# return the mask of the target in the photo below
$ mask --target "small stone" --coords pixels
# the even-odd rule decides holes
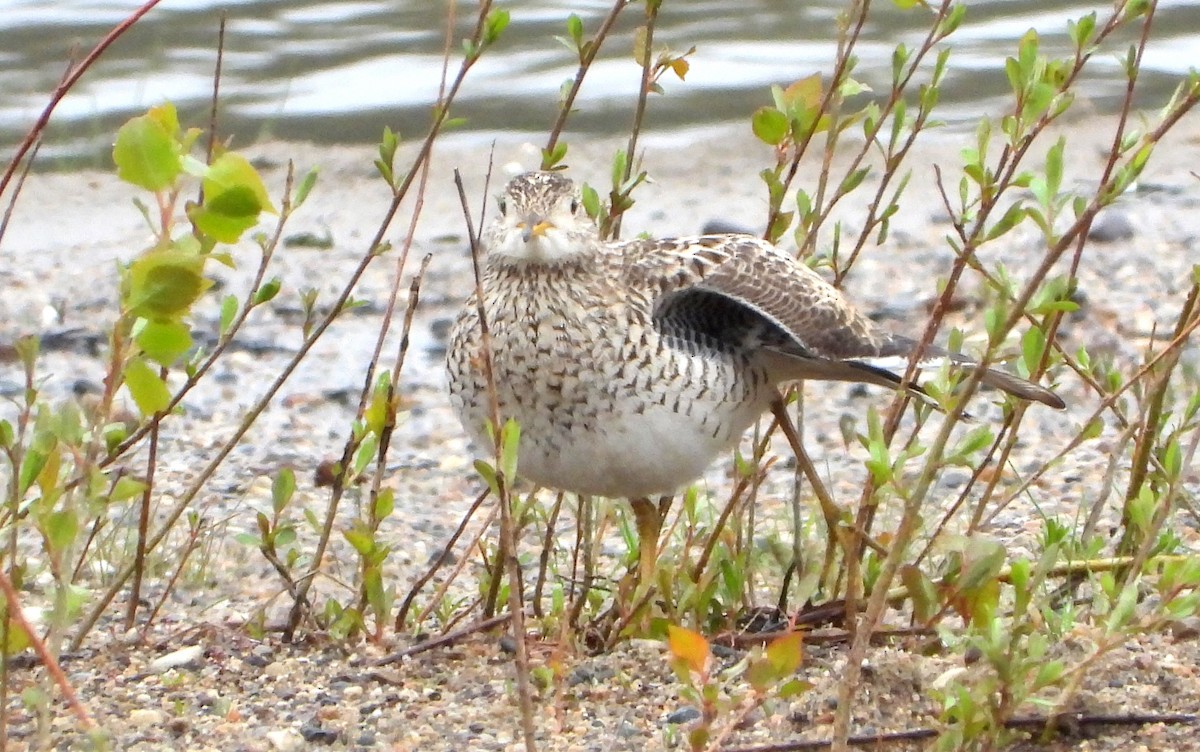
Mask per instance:
[[[967,669],[963,667],[953,667],[935,678],[929,685],[933,690],[943,690],[965,673],[967,673]]]
[[[689,706],[685,706],[666,715],[664,719],[664,723],[681,725],[697,719],[701,717],[700,711],[693,707]]]
[[[343,690],[343,697],[347,700],[355,700],[361,697],[364,691],[363,687],[359,685],[348,685]]]
[[[641,734],[641,730],[636,726],[628,721],[624,721],[618,726],[617,731],[618,736],[628,739],[642,735]]]
[[[284,676],[287,672],[286,667],[280,662],[277,661],[270,663],[263,668],[263,674],[268,677],[277,678]]]
[[[203,648],[199,645],[193,645],[176,650],[154,659],[148,666],[148,670],[152,673],[163,673],[173,668],[177,668],[186,666],[199,667],[203,654]]]
[[[165,719],[164,714],[160,710],[148,708],[138,708],[133,710],[128,714],[128,718],[131,725],[140,728],[161,725]]]
[[[1113,242],[1132,239],[1135,234],[1135,229],[1129,217],[1123,212],[1110,209],[1099,214],[1092,223],[1087,235],[1088,239],[1098,242]]]
[[[1190,616],[1182,619],[1171,621],[1169,625],[1169,629],[1173,638],[1178,642],[1182,641],[1193,640],[1200,636],[1200,617],[1194,616]]]
[[[293,752],[305,748],[305,741],[299,733],[291,729],[276,729],[266,732],[265,736],[272,749],[278,752]]]
[[[306,742],[323,744],[328,745],[337,741],[339,734],[336,730],[326,729],[314,723],[306,723],[300,727],[300,735]]]

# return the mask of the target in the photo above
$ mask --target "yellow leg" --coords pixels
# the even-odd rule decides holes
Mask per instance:
[[[658,507],[646,498],[630,500],[635,517],[639,539],[638,543],[639,553],[638,584],[652,583],[656,564],[658,540],[662,524],[662,517]]]

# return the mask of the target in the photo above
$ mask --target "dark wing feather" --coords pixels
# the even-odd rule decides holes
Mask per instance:
[[[713,235],[671,240],[635,241],[620,245],[623,269],[630,282],[646,290],[652,299],[654,323],[670,336],[704,342],[706,347],[760,348],[787,358],[789,378],[855,381],[894,387],[902,382],[898,374],[867,361],[873,358],[909,358],[917,345],[914,341],[879,330],[832,286],[814,271],[764,241],[743,235]],[[982,382],[1025,399],[1061,408],[1065,405],[1056,394],[1028,381],[999,370],[984,369]],[[926,348],[925,358],[946,359],[966,368],[978,366],[967,358],[933,346]]]
[[[834,359],[877,356],[883,338],[870,321],[851,306],[836,288],[824,281],[817,273],[761,240],[742,235],[711,235],[663,241],[635,241],[624,245],[626,273],[661,295],[695,288],[722,295],[752,310],[779,326],[797,344],[813,356]]]

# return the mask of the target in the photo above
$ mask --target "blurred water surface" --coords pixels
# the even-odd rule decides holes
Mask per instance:
[[[210,95],[219,13],[229,16],[222,89],[222,131],[237,133],[239,144],[262,136],[326,142],[374,141],[385,123],[411,137],[425,128],[441,77],[446,3],[433,0],[230,0],[166,0],[116,43],[60,106],[53,121],[47,150],[58,155],[98,150],[121,120],[165,99],[176,102],[189,122],[202,122]],[[844,4],[836,0],[666,0],[655,41],[680,51],[696,46],[686,82],[665,78],[666,96],[654,98],[647,120],[653,130],[740,120],[769,99],[769,87],[830,69],[835,51],[835,17]],[[574,73],[574,54],[552,38],[564,34],[567,14],[577,12],[591,34],[612,5],[609,0],[513,0],[497,4],[511,11],[512,26],[467,80],[454,114],[468,118],[464,129],[484,135],[500,130],[545,131],[553,120],[561,85]],[[0,145],[11,146],[36,118],[72,55],[81,55],[140,3],[130,0],[0,0]],[[996,113],[1007,87],[1000,64],[1028,29],[1037,29],[1049,49],[1066,52],[1066,21],[1096,9],[1103,16],[1109,4],[1058,0],[970,0],[966,21],[957,35],[941,115],[953,125],[967,125],[983,112]],[[641,22],[642,7],[631,5],[585,83],[571,127],[574,132],[617,132],[628,126],[640,71],[632,59],[632,31]],[[1153,42],[1146,55],[1139,105],[1160,104],[1189,66],[1200,65],[1200,0],[1160,0]],[[914,47],[923,37],[925,10],[901,12],[887,2],[877,2],[858,48],[858,78],[881,91],[889,84],[892,49],[900,41]],[[1083,89],[1093,110],[1112,110],[1125,87],[1117,58],[1101,58]],[[457,7],[459,39],[467,32],[477,4],[461,1]]]

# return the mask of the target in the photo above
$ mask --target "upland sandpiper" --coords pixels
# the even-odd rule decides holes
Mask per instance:
[[[659,240],[601,241],[596,223],[586,214],[572,181],[557,172],[529,172],[511,179],[499,200],[499,214],[483,236],[482,307],[489,328],[496,398],[501,419],[515,419],[521,427],[517,474],[539,485],[579,494],[628,499],[633,503],[640,541],[639,571],[644,580],[652,573],[662,519],[650,497],[671,494],[700,476],[717,456],[731,448],[754,421],[772,407],[783,418],[780,385],[802,380],[836,380],[898,387],[901,376],[872,362],[872,358],[909,358],[915,342],[879,330],[816,272],[771,244],[747,235],[725,234]],[[454,408],[467,431],[480,446],[489,446],[490,397],[481,364],[482,335],[474,296],[458,316],[448,350],[449,391]],[[1020,398],[1062,408],[1065,403],[1051,391],[1004,371],[985,369],[981,381]],[[973,361],[932,348],[926,353],[972,369]]]

